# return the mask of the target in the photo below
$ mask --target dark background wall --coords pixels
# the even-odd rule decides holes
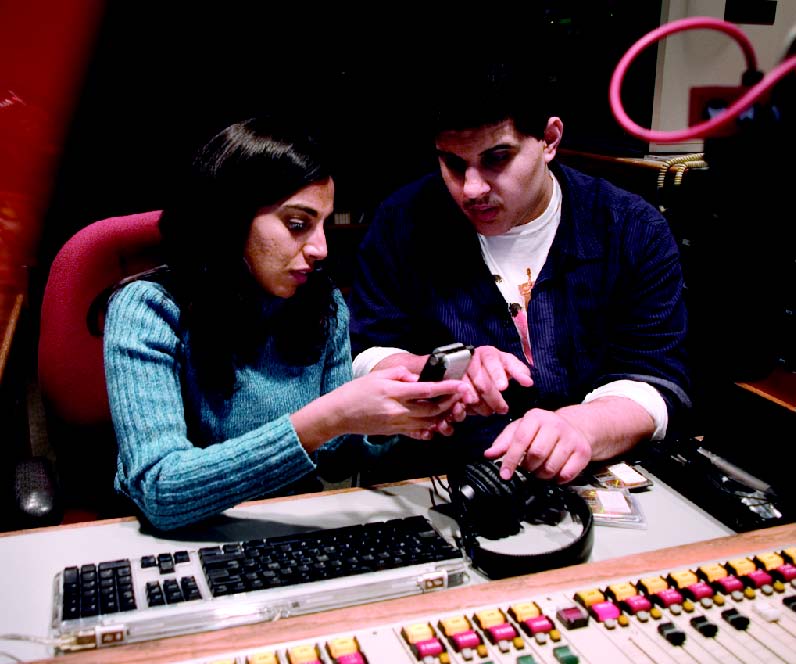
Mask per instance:
[[[389,17],[355,29],[341,17],[309,22],[310,10],[278,16],[267,3],[216,3],[201,9],[197,3],[108,1],[74,118],[69,130],[45,224],[40,263],[44,270],[57,250],[72,233],[96,219],[162,207],[176,169],[183,167],[192,151],[220,127],[277,105],[315,106],[336,133],[343,168],[338,178],[338,208],[353,210],[357,218],[397,186],[434,167],[431,145],[418,132],[424,94],[420,79],[430,58],[460,68],[476,57],[498,57],[502,48],[511,47],[509,58],[521,58],[524,44],[541,38],[548,47],[548,61],[568,99],[561,113],[566,123],[565,146],[614,153],[637,154],[644,148],[616,127],[607,103],[608,80],[615,64],[631,43],[660,23],[660,1],[606,0],[587,2],[560,0],[532,3],[527,19],[505,14],[474,18],[465,31],[433,25],[418,15],[401,28]],[[650,121],[655,63],[654,47],[631,73],[625,89],[629,111],[642,125]]]

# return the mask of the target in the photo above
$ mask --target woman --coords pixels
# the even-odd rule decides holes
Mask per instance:
[[[440,428],[440,419],[466,388],[461,382],[421,383],[406,369],[387,370],[351,382],[347,307],[319,265],[327,253],[323,222],[333,210],[334,184],[317,143],[306,132],[260,119],[232,125],[213,138],[200,152],[178,201],[164,211],[160,221],[167,264],[128,282],[110,298],[105,324],[105,367],[111,410],[119,446],[116,488],[128,496],[156,528],[167,529],[190,524],[251,498],[318,488],[316,472],[333,479],[348,476],[376,449],[358,434],[404,434],[424,439]]]

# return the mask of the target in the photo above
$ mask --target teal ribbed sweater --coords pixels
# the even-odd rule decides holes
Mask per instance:
[[[284,492],[291,483],[318,470],[349,464],[367,446],[359,436],[344,436],[329,442],[311,456],[303,449],[288,415],[352,378],[347,309],[340,293],[336,293],[338,314],[320,361],[305,367],[286,367],[276,356],[272,341],[266,338],[258,361],[237,370],[238,388],[230,399],[208,398],[197,389],[185,331],[180,325],[180,308],[162,285],[139,280],[123,288],[111,300],[106,318],[104,342],[105,371],[112,417],[119,447],[116,488],[131,498],[154,526],[163,530],[186,525],[215,514],[245,500]]]

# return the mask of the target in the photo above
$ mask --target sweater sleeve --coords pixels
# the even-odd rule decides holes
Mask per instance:
[[[371,458],[378,455],[380,448],[368,442],[367,438],[358,434],[345,434],[326,443],[316,451],[315,456],[319,474],[325,479],[331,481],[340,481],[363,469]],[[330,392],[352,379],[351,345],[349,335],[349,313],[345,301],[337,290],[335,294],[338,311],[335,327],[331,333],[324,368],[321,389],[321,395]]]
[[[188,438],[181,384],[182,341],[179,332],[179,308],[161,286],[141,280],[129,285],[115,295],[110,304],[106,321],[104,347],[106,375],[111,412],[119,448],[116,485],[131,498],[155,527],[165,529],[180,527],[218,513],[245,500],[275,492],[314,470],[314,464],[302,446],[287,414],[234,438],[202,448],[195,446]]]

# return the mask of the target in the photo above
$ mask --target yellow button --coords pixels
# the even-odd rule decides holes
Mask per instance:
[[[427,623],[417,623],[404,627],[404,635],[406,640],[410,645],[421,641],[428,640],[435,637],[431,628],[431,626]]]
[[[585,607],[589,607],[594,604],[600,602],[605,601],[604,595],[597,589],[587,589],[589,590],[580,591],[575,594],[575,599]]]
[[[516,636],[515,636],[512,641],[513,645],[514,645],[515,649],[521,650],[525,647],[525,643],[522,637]]]
[[[693,602],[691,600],[687,599],[685,600],[684,600],[682,604],[683,610],[689,613],[694,611],[695,607]]]
[[[511,606],[510,609],[515,619],[519,622],[523,622],[530,618],[538,617],[541,613],[537,605],[533,602],[525,602],[517,604]]]
[[[485,645],[486,644],[481,643],[476,647],[476,651],[479,657],[483,658],[487,656],[488,655],[488,651]]]
[[[772,586],[776,592],[781,593],[785,591],[785,585],[780,581],[778,580],[773,582]]]
[[[620,583],[609,586],[608,590],[612,593],[616,601],[622,601],[628,597],[636,595],[637,591],[631,583],[627,582]]]
[[[698,579],[696,575],[690,570],[680,570],[670,574],[671,579],[678,589],[681,589],[693,584],[697,583]]]
[[[479,624],[482,628],[487,629],[490,627],[503,624],[506,622],[505,618],[500,610],[496,609],[490,609],[476,613],[475,616]]]
[[[744,589],[744,596],[748,599],[753,599],[756,597],[756,593],[754,589],[750,587],[748,587]]]
[[[288,657],[291,664],[307,664],[319,661],[319,655],[315,646],[311,644],[305,644],[296,646],[288,650]]]
[[[656,607],[652,607],[649,612],[651,617],[655,619],[660,619],[662,616],[662,612],[660,608]]]
[[[713,597],[714,604],[717,606],[723,606],[725,603],[725,599],[723,595],[719,593],[716,593]]]
[[[618,624],[623,627],[627,627],[630,623],[629,619],[627,615],[623,613],[618,616],[617,620]]]
[[[784,564],[784,559],[779,554],[772,552],[768,553],[756,555],[756,560],[762,565],[765,570],[770,571]]]
[[[450,656],[448,652],[441,652],[438,658],[438,661],[442,664],[449,664],[450,662]]]
[[[336,638],[328,642],[327,648],[332,658],[336,659],[342,656],[358,652],[358,644],[353,636]]]
[[[747,558],[740,558],[729,561],[727,564],[734,572],[736,576],[741,576],[746,575],[754,571],[756,568],[753,562]]]
[[[246,664],[278,664],[278,660],[276,654],[273,652],[265,652],[263,653],[257,653],[250,655],[246,656]]]
[[[551,641],[556,642],[560,641],[561,639],[561,635],[558,629],[553,629],[548,632],[549,638],[550,636]]]
[[[657,577],[649,577],[641,580],[640,584],[648,594],[655,594],[668,588],[668,585],[661,576]]]
[[[704,565],[699,568],[709,583],[725,577],[728,575],[727,570],[721,565],[717,563],[710,564]]]
[[[450,617],[440,620],[440,626],[442,630],[447,636],[451,636],[463,632],[471,630],[471,625],[465,616],[455,616],[454,617]]]

